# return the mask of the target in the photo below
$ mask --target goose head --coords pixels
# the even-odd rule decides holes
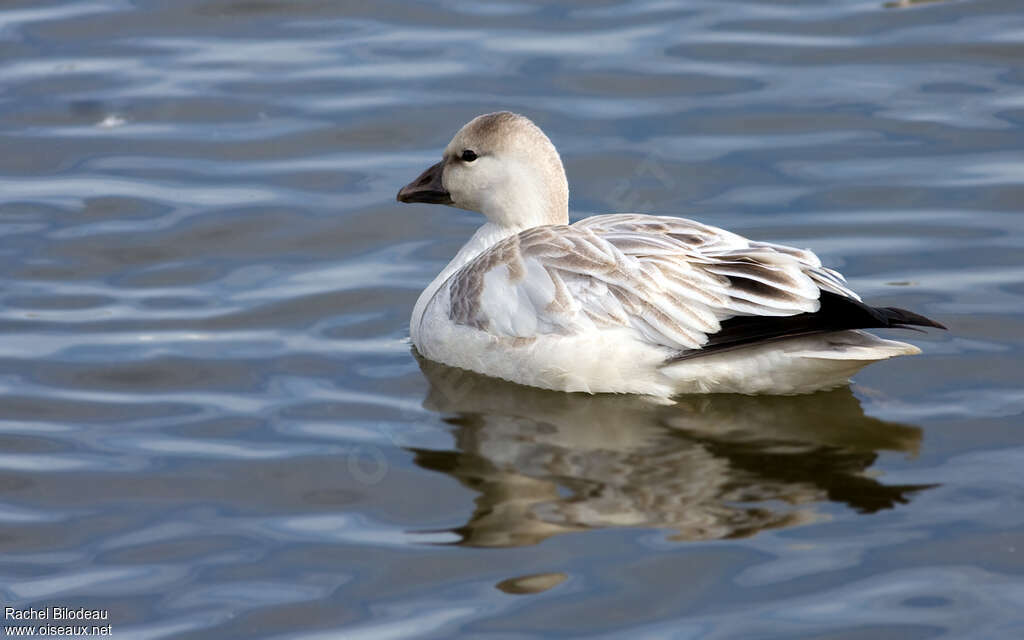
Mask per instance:
[[[420,202],[443,204],[481,213],[493,224],[505,229],[520,229],[549,224],[566,224],[568,220],[568,186],[563,166],[557,151],[546,135],[526,117],[508,112],[497,112],[476,117],[461,128],[444,150],[442,160],[428,169],[398,192],[397,199],[405,203]]]

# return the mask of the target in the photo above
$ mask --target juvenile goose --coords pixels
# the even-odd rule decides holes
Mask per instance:
[[[663,397],[679,394],[720,392],[794,394],[839,386],[864,365],[890,357],[921,352],[913,345],[879,338],[857,329],[875,327],[944,326],[910,311],[865,305],[837,272],[824,267],[811,251],[751,240],[721,229],[681,218],[634,214],[598,215],[568,225],[568,186],[561,159],[548,137],[527,118],[507,111],[479,116],[464,126],[445,148],[442,159],[397,193],[398,201],[444,204],[482,213],[487,220],[420,296],[411,315],[411,341],[425,358],[526,385],[562,391],[635,393]]]

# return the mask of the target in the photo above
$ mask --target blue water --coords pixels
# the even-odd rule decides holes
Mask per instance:
[[[1024,627],[1024,344],[1024,13],[1016,0],[913,2],[870,1],[369,3],[247,1],[25,0],[0,9],[0,606],[103,608],[117,638],[564,638],[1012,638]],[[526,113],[548,132],[566,161],[573,216],[629,210],[693,217],[752,237],[812,248],[872,304],[904,306],[946,323],[951,331],[906,335],[924,354],[871,366],[848,389],[795,398],[693,397],[667,408],[628,397],[588,397],[536,391],[417,361],[407,340],[407,320],[418,293],[480,223],[475,214],[445,207],[398,205],[394,193],[436,158],[454,131],[472,116],[502,108]]]

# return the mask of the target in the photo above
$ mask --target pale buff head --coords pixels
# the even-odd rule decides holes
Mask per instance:
[[[428,202],[444,204],[482,213],[491,222],[501,227],[520,229],[549,224],[564,224],[568,222],[568,186],[561,160],[555,147],[543,132],[526,117],[507,111],[478,116],[461,128],[445,149],[442,161],[426,170],[422,175],[399,192],[398,199],[403,202]]]

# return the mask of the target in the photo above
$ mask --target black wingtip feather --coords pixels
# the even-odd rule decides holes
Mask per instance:
[[[924,326],[947,330],[947,327],[940,323],[924,316],[904,309],[891,307],[886,307],[882,308],[876,308],[889,323],[888,327],[899,328],[909,328],[913,326]]]
[[[896,328],[920,331],[917,327],[931,327],[946,330],[944,325],[919,314],[903,309],[891,307],[873,307],[857,300],[822,290],[820,297],[820,307],[817,312],[799,314],[791,316],[737,316],[723,321],[719,332],[709,336],[708,342],[701,348],[682,352],[668,359],[669,363],[717,352],[795,337],[855,329],[880,328]]]

